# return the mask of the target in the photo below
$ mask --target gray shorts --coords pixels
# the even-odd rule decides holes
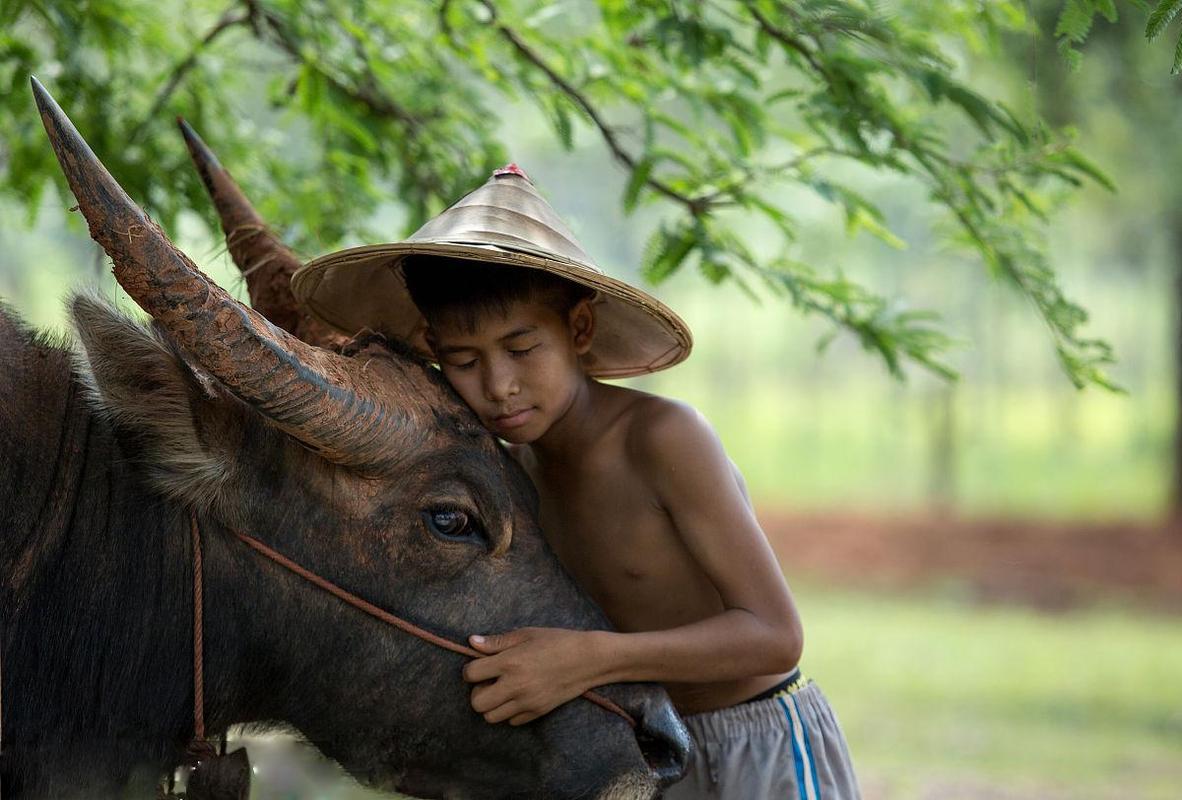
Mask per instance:
[[[798,800],[859,800],[860,794],[843,734],[837,720],[821,690],[811,680],[800,683],[769,698],[684,718],[697,749],[686,777],[663,793],[664,800],[761,800],[768,797]]]

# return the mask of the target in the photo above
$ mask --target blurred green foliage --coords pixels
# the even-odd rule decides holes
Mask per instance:
[[[769,196],[800,220],[794,253],[803,262],[835,265],[848,279],[882,298],[888,314],[934,308],[952,345],[944,358],[963,378],[950,385],[917,368],[906,385],[887,379],[863,353],[858,336],[818,318],[787,314],[775,300],[753,301],[733,283],[708,288],[689,270],[677,271],[657,292],[687,319],[696,335],[695,353],[688,363],[637,385],[689,401],[714,422],[761,505],[814,509],[851,506],[908,510],[933,504],[971,514],[1155,519],[1168,505],[1174,409],[1173,276],[1178,251],[1173,232],[1182,202],[1171,165],[1179,122],[1162,95],[1172,86],[1153,48],[1145,47],[1140,20],[1125,14],[1118,24],[1094,30],[1084,61],[1074,72],[1057,56],[1054,39],[1007,33],[997,42],[958,41],[957,68],[1015,107],[1038,107],[1054,119],[1077,119],[1080,144],[1121,181],[1119,195],[1094,184],[1079,191],[1040,240],[1065,286],[1094,312],[1093,326],[1124,355],[1111,373],[1129,394],[1077,393],[1061,378],[1042,323],[1026,301],[977,268],[972,255],[937,236],[943,212],[926,201],[926,188],[904,176],[847,165],[839,177],[875,205],[909,246],[901,250],[866,232],[846,233],[842,211],[806,185],[770,186]],[[628,215],[619,202],[632,176],[604,166],[611,154],[591,130],[576,131],[571,151],[552,135],[548,113],[521,99],[503,109],[503,121],[488,134],[513,144],[513,153],[600,263],[619,276],[638,281],[644,247],[665,220],[664,208],[647,203]],[[22,206],[0,200],[0,293],[35,325],[61,325],[61,299],[68,287],[90,279],[114,292],[105,264],[79,224],[65,237],[61,211],[74,201],[44,194],[36,229],[23,231]],[[196,193],[199,214],[180,213],[169,231],[210,275],[245,299],[245,293],[187,163],[181,138],[162,122],[161,150],[176,160],[177,178]],[[260,206],[273,208],[292,200],[292,194],[257,191],[250,177],[274,153],[274,141],[234,158],[215,135],[224,128],[285,122],[283,112],[233,99],[240,116],[212,121],[206,135]],[[406,223],[406,209],[391,196],[362,221],[377,238],[395,238]],[[737,214],[727,224],[756,251],[776,230],[764,217]],[[1034,8],[1044,31],[1051,31],[1060,4],[1052,0]],[[931,11],[936,16],[977,13],[954,3]],[[306,132],[292,135],[289,147],[307,153]]]
[[[948,241],[973,253],[986,269],[1025,298],[1045,325],[1060,365],[1074,384],[1114,387],[1105,370],[1114,358],[1108,342],[1084,334],[1087,312],[1066,296],[1039,240],[1059,187],[1111,182],[1074,144],[1070,130],[1054,130],[1030,109],[1018,110],[957,73],[957,54],[945,42],[961,39],[992,48],[1005,36],[1034,34],[1023,1],[876,4],[865,0],[602,0],[596,4],[551,0],[441,0],[432,4],[346,0],[175,0],[166,3],[137,0],[0,0],[0,177],[0,192],[35,215],[45,183],[56,171],[23,87],[30,72],[39,74],[129,191],[169,228],[182,208],[205,208],[170,127],[169,114],[183,113],[239,171],[239,177],[290,241],[306,250],[324,250],[347,240],[379,238],[372,221],[384,198],[396,196],[403,207],[404,233],[455,200],[505,160],[513,122],[502,110],[525,105],[543,113],[555,139],[569,150],[582,130],[594,134],[628,175],[620,201],[625,210],[656,203],[662,216],[643,250],[644,276],[656,283],[689,266],[714,283],[729,281],[788,299],[797,310],[851,334],[899,376],[908,362],[950,378],[955,372],[946,359],[950,341],[931,310],[894,308],[882,295],[825,262],[799,257],[800,217],[777,198],[779,187],[806,188],[840,211],[843,226],[903,246],[879,205],[859,191],[846,169],[854,166],[913,182],[947,228]],[[735,220],[756,216],[768,224],[757,247],[736,232]]]

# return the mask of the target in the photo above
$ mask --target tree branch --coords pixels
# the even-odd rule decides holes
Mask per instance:
[[[201,38],[184,59],[177,63],[164,84],[157,93],[148,112],[128,136],[128,143],[135,143],[156,117],[186,76],[196,65],[200,53],[227,30],[250,21],[250,11],[234,13],[241,3],[235,2],[223,13],[216,24]]]
[[[782,163],[763,167],[751,166],[742,168],[743,178],[727,182],[714,191],[701,197],[701,201],[713,206],[726,202],[722,198],[754,179],[756,175],[772,176],[796,169],[806,162],[814,158],[827,155],[858,160],[858,153],[827,145],[811,148]]]
[[[413,134],[422,128],[422,120],[372,86],[352,86],[317,64],[311,64],[317,71],[334,89],[363,106],[376,116],[392,119],[403,125]],[[249,11],[249,16],[259,38],[267,37],[259,24],[261,20],[270,31],[272,40],[291,58],[299,64],[309,63],[300,50],[298,43],[293,39],[280,18],[272,12],[264,8],[255,0],[243,0]]]
[[[816,58],[815,54],[797,37],[776,26],[751,2],[747,2],[746,6],[748,11],[766,33],[774,39],[801,55],[815,71],[831,83],[831,77],[820,62]]]
[[[279,16],[264,7],[256,0],[241,0],[249,8],[251,23],[257,38],[272,41],[297,64],[309,65],[337,92],[363,107],[375,117],[392,121],[401,126],[409,142],[424,133],[425,120],[391,98],[380,90],[369,71],[361,78],[365,83],[360,85],[345,81],[321,64],[308,59]],[[447,192],[443,181],[437,173],[425,167],[420,160],[403,151],[400,158],[404,171],[417,176],[420,185],[445,200]]]
[[[491,0],[480,0],[481,4],[490,12],[492,21],[497,31],[517,51],[520,56],[540,70],[548,79],[555,86],[584,112],[598,130],[615,159],[630,170],[635,170],[638,162],[622,145],[613,129],[607,124],[602,115],[585,95],[555,71],[543,58],[527,45],[513,29],[500,22],[497,9]],[[692,197],[677,191],[664,182],[650,176],[645,182],[653,190],[686,207],[693,216],[697,217],[707,212],[711,203],[703,197]]]

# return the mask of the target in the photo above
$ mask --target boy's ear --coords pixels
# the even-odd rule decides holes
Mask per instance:
[[[595,329],[595,317],[594,308],[590,298],[583,298],[577,302],[568,315],[568,321],[572,335],[575,352],[579,355],[583,355],[589,351],[593,341]]]

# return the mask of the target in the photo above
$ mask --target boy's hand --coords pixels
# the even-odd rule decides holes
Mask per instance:
[[[464,680],[475,684],[470,697],[472,708],[490,723],[508,722],[515,726],[530,722],[583,693],[595,684],[590,632],[550,628],[523,628],[500,635],[470,636],[471,647],[487,655],[467,663],[463,671]]]

